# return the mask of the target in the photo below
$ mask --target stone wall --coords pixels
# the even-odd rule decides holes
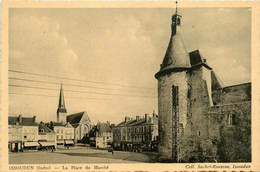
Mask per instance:
[[[243,102],[239,103],[220,106],[215,106],[210,108],[210,110],[207,115],[209,120],[208,126],[209,132],[209,140],[217,147],[217,151],[216,158],[218,162],[251,162],[251,102]]]
[[[222,104],[227,104],[241,102],[247,101],[251,101],[251,83],[247,83],[243,84],[230,86],[223,88],[222,95]]]
[[[159,150],[159,160],[162,162],[170,162],[172,159],[172,141],[173,137],[172,136],[176,133],[172,133],[172,112],[173,114],[172,107],[172,86],[178,86],[179,90],[179,123],[183,125],[182,126],[186,127],[186,117],[188,109],[187,110],[188,99],[187,101],[188,80],[186,72],[182,72],[173,72],[167,75],[164,75],[159,78],[158,79],[158,99],[159,121],[158,125],[159,129],[159,139],[160,141],[158,146]]]
[[[210,77],[208,77],[207,74],[210,76],[210,72],[206,71],[203,66],[199,66],[194,68],[190,71],[188,97],[189,102],[188,107],[189,110],[187,114],[187,124],[182,138],[181,154],[181,158],[182,162],[204,162],[202,154],[201,142],[207,138],[208,136],[207,123],[207,119],[205,115],[206,114],[211,103],[211,96],[209,95],[208,88],[209,83],[211,83]]]
[[[218,89],[212,90],[213,104],[216,105],[227,104],[241,102],[247,101],[251,101],[251,83],[243,83],[245,84],[234,85],[225,87],[221,89],[220,88]]]

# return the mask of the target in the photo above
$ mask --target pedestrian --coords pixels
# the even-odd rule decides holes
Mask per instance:
[[[113,156],[113,148],[111,146],[111,152]]]
[[[52,147],[51,146],[51,151],[54,152],[54,148]]]

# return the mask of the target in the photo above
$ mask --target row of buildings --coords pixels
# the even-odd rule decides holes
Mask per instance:
[[[44,122],[36,123],[36,116],[32,117],[24,117],[21,115],[14,117],[9,117],[9,147],[10,151],[16,151],[28,148],[33,148],[47,146],[51,146],[56,148],[57,145],[71,145],[78,142],[87,143],[98,148],[105,148],[113,146],[114,148],[119,150],[142,149],[155,150],[157,149],[158,131],[158,117],[154,112],[152,116],[147,115],[146,113],[144,117],[136,116],[136,120],[125,116],[125,120],[115,126],[108,121],[105,123],[98,122],[96,126],[92,124],[88,115],[86,112],[81,112],[69,115],[67,113],[62,85],[61,84],[58,109],[57,110],[57,121],[53,121],[45,123]]]
[[[154,112],[151,117],[146,113],[144,117],[138,116],[134,119],[129,117],[125,117],[125,120],[121,122],[117,125],[111,124],[109,122],[105,123],[99,123],[95,126],[91,130],[87,137],[87,141],[90,145],[95,147],[100,148],[112,147],[117,150],[128,150],[137,151],[146,150],[153,151],[151,150],[157,151],[158,139],[158,116]]]
[[[48,146],[52,146],[73,144],[81,141],[87,133],[91,130],[92,126],[91,121],[86,112],[81,112],[69,115],[67,115],[67,110],[65,104],[64,95],[62,86],[61,84],[60,92],[58,109],[57,110],[57,121],[55,122],[52,121],[47,123],[39,122],[41,123],[36,123],[36,116],[31,118],[27,117],[22,117],[22,115],[16,116],[14,117],[10,116],[8,120],[9,134],[9,151],[16,151],[28,148],[42,147],[43,145]]]
[[[147,115],[146,113],[144,117],[136,116],[135,120],[134,118],[125,117],[125,120],[123,121],[113,128],[114,140],[113,145],[115,149],[124,150],[133,150],[137,151],[144,150],[157,150],[158,138],[158,116],[153,112],[152,116]]]

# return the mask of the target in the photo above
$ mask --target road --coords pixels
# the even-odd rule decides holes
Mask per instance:
[[[13,153],[9,153],[9,163],[12,164],[69,164],[92,163],[149,163],[156,162],[158,157],[156,153],[149,153],[151,152],[144,153],[140,153],[120,151],[114,151],[114,155],[106,150],[102,150],[90,147],[76,146],[69,149],[59,148],[55,152],[45,151],[35,151],[25,152]]]

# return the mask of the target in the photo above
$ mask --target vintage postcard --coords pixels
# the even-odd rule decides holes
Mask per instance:
[[[259,83],[259,3],[252,1],[241,2],[143,1],[86,1],[64,2],[57,1],[45,2],[3,1],[1,7],[1,154],[1,171],[180,171],[260,171]]]

